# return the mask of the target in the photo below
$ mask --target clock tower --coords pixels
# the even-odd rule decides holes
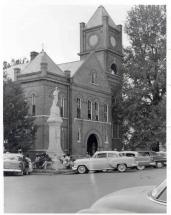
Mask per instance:
[[[117,76],[121,76],[122,53],[122,27],[121,25],[117,25],[115,24],[110,16],[103,6],[99,6],[87,24],[83,23],[80,23],[80,52],[79,54],[81,59],[83,59],[87,57],[90,53],[90,52],[94,51],[97,57],[106,73],[110,76],[109,74]]]

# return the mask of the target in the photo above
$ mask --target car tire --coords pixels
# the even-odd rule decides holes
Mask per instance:
[[[86,166],[82,165],[80,165],[79,167],[78,165],[77,172],[80,174],[84,174],[88,171],[87,170]]]
[[[119,164],[117,167],[118,171],[121,172],[125,172],[127,168],[125,164]]]
[[[138,164],[137,169],[140,170],[144,170],[145,168],[145,166],[139,166]]]
[[[156,162],[156,167],[158,168],[162,168],[163,167],[163,163],[161,162]]]

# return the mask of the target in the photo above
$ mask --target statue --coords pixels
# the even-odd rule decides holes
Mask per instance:
[[[61,146],[61,125],[63,121],[60,115],[60,109],[58,105],[58,99],[59,91],[57,87],[56,87],[54,92],[53,93],[54,98],[53,101],[52,105],[50,109],[50,115],[47,121],[49,125],[49,146],[47,151],[49,155],[52,159],[53,165],[55,169],[57,169],[61,168],[59,159],[64,153]]]
[[[50,110],[50,117],[54,117],[59,116],[60,118],[60,110],[58,106],[58,97],[59,91],[57,87],[56,86],[54,93],[53,91],[54,100],[53,98],[53,103]]]

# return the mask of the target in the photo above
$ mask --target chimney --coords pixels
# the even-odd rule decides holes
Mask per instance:
[[[17,81],[19,73],[20,73],[21,69],[17,67],[15,68],[14,69],[14,81]]]
[[[34,51],[33,50],[30,54],[30,61],[32,61],[39,53]]]

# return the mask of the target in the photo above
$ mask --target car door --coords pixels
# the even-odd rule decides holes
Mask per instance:
[[[107,157],[107,153],[103,152],[101,153],[96,154],[96,155],[92,160],[92,164],[91,162],[92,166],[89,168],[92,170],[102,170],[107,168],[107,161],[108,163]]]
[[[149,153],[147,152],[138,152],[138,159],[141,164],[142,165],[146,166],[150,165],[151,161],[151,158]]]

